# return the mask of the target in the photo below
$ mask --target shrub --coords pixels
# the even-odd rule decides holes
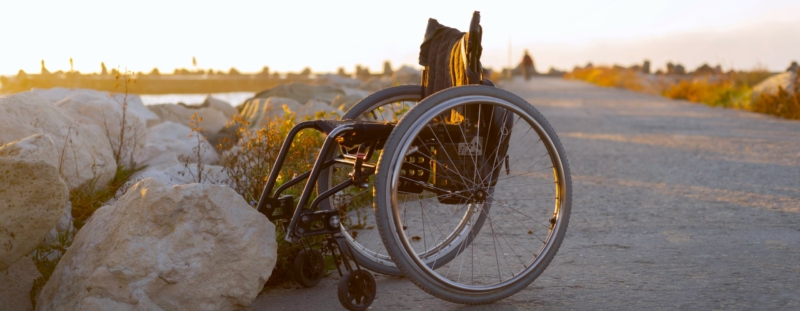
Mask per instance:
[[[581,80],[601,86],[608,87],[616,87],[623,88],[635,91],[640,91],[644,89],[636,71],[626,69],[603,67],[590,67],[588,68],[576,68],[572,73],[567,73],[564,77],[567,79]]]
[[[67,233],[63,234],[58,234],[58,239],[57,243],[50,244],[46,243],[41,244],[31,253],[31,257],[38,271],[40,272],[41,276],[35,279],[29,295],[33,306],[36,307],[36,300],[39,294],[51,276],[60,260],[71,245],[73,241],[73,237],[71,233]]]
[[[637,72],[629,69],[617,67],[589,67],[587,68],[577,68],[563,77],[567,79],[583,80],[600,86],[624,88],[629,90],[651,92],[653,88],[662,96],[673,99],[681,99],[708,105],[747,110],[774,115],[790,119],[800,119],[800,107],[798,107],[798,94],[796,85],[793,93],[780,89],[777,94],[762,94],[751,104],[751,88],[771,76],[770,72],[762,68],[757,68],[751,71],[730,72],[721,75],[690,78],[656,76],[654,81],[649,81],[647,90]]]
[[[662,95],[668,98],[675,99],[680,99],[702,103],[712,106],[719,106],[727,108],[744,108],[748,106],[750,95],[750,87],[737,85],[733,79],[727,78],[717,79],[716,81],[706,78],[689,80],[682,80],[675,84],[671,84],[663,91]]]
[[[72,215],[74,219],[74,226],[76,230],[80,229],[97,209],[114,197],[117,192],[130,178],[135,173],[145,168],[141,166],[128,168],[120,164],[117,168],[114,178],[106,185],[101,186],[96,184],[96,179],[81,187],[70,191],[70,201],[72,205]]]
[[[751,104],[751,109],[754,111],[778,116],[789,119],[800,120],[800,84],[797,80],[793,87],[792,94],[780,87],[779,88],[777,94],[771,94],[761,93],[754,103]]]
[[[251,129],[248,121],[235,115],[227,125],[235,134],[231,137],[222,138],[217,146],[222,152],[222,165],[230,179],[229,185],[255,207],[261,195],[278,154],[288,133],[296,123],[296,114],[290,111],[284,105],[285,116],[281,118],[276,117],[263,124],[257,129]],[[311,169],[325,137],[322,133],[311,130],[302,131],[294,138],[276,182],[276,188],[295,177]],[[298,249],[284,240],[286,233],[281,223],[276,223],[276,239],[278,243],[278,256],[275,268],[266,286],[274,286],[288,281],[291,274],[291,264]],[[284,194],[299,198],[305,183],[301,182],[287,190]],[[312,248],[322,250],[324,237],[319,236],[307,239]],[[326,258],[328,269],[332,269],[332,258]],[[331,117],[324,113],[318,113],[314,118]]]

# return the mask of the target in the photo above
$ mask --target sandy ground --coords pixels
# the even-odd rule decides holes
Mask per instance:
[[[574,190],[571,219],[564,245],[546,271],[526,289],[507,299],[488,305],[470,307],[445,302],[427,294],[404,278],[378,276],[378,293],[371,310],[646,310],[800,310],[800,123],[742,111],[719,109],[616,89],[600,88],[583,83],[544,78],[527,81],[518,80],[503,86],[536,106],[552,124],[562,141],[571,166]],[[252,305],[253,310],[342,310],[336,295],[338,276],[332,275],[313,289],[285,288],[273,289],[261,294]]]

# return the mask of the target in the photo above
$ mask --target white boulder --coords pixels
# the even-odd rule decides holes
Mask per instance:
[[[28,161],[7,157],[0,157],[0,214],[0,271],[4,271],[16,261],[30,252],[45,239],[46,235],[56,224],[64,213],[65,204],[68,198],[68,188],[59,175],[56,167],[43,161]]]
[[[404,65],[399,69],[392,74],[392,79],[401,85],[410,84],[421,84],[421,76],[422,74],[420,70]]]
[[[325,118],[336,118],[336,116],[340,117],[345,114],[342,110],[332,107],[327,103],[322,101],[316,100],[310,100],[302,106],[296,113],[296,117],[299,121],[307,117],[314,119],[314,116],[319,112],[325,112],[328,116]]]
[[[222,112],[226,120],[231,118],[237,112],[235,108],[229,103],[219,99],[215,98],[210,95],[208,95],[204,101],[200,106],[204,108],[209,107],[221,112]]]
[[[338,96],[331,102],[330,106],[335,107],[341,110],[346,111],[365,97],[370,93],[362,90],[361,92],[352,92],[348,95],[344,95]]]
[[[172,166],[176,164],[183,163],[185,158],[189,163],[195,163],[214,164],[219,161],[219,157],[210,143],[208,143],[202,135],[191,131],[191,129],[181,124],[167,121],[151,127],[147,131],[147,143],[144,149],[144,160],[140,163],[148,166],[148,169],[157,169]]]
[[[754,86],[752,90],[752,99],[757,101],[762,93],[770,95],[775,95],[778,93],[778,89],[781,88],[790,94],[792,94],[794,90],[793,86],[798,80],[797,73],[790,71],[789,71],[774,75]]]
[[[31,136],[15,142],[10,143],[0,147],[0,158],[13,159],[12,160],[34,162],[39,161],[47,163],[54,167],[58,167],[58,153],[55,144],[49,134],[35,134]],[[67,234],[71,233],[73,226],[71,211],[71,205],[67,196],[61,217],[45,238],[45,243],[56,243],[59,234]]]
[[[37,269],[30,257],[23,257],[17,261],[5,271],[0,271],[0,306],[3,311],[31,311],[33,308],[29,294],[33,286],[34,280],[42,275]]]
[[[391,87],[395,82],[392,77],[384,76],[379,77],[374,77],[370,78],[364,82],[359,86],[360,89],[367,90],[373,92],[378,91],[385,88]]]
[[[296,112],[303,109],[303,105],[293,99],[280,97],[270,97],[268,98],[254,98],[247,101],[244,106],[240,114],[245,120],[249,122],[251,128],[260,128],[263,124],[268,123],[275,118],[281,118],[285,117],[287,108],[291,112]]]
[[[0,157],[5,158],[30,161],[32,162],[41,161],[49,164],[55,167],[59,166],[59,158],[57,148],[51,136],[47,134],[38,133],[17,141],[11,142],[0,147]]]
[[[100,208],[76,236],[72,245],[61,260],[37,300],[37,310],[233,310],[245,308],[253,301],[270,275],[276,261],[275,227],[265,217],[247,204],[241,196],[227,186],[194,184],[171,187],[152,179],[146,179],[137,184],[114,204]]]
[[[170,121],[176,123],[182,124],[190,128],[195,127],[202,128],[204,133],[209,134],[213,134],[217,133],[225,127],[228,119],[223,112],[212,107],[189,106],[178,104],[160,104],[158,105],[150,105],[149,109],[158,115],[162,121]],[[193,120],[193,114],[196,114],[196,118]],[[154,124],[150,124],[152,127]]]
[[[211,185],[230,185],[231,183],[229,176],[223,167],[214,165],[199,165],[195,163],[185,164],[176,163],[170,166],[164,166],[153,168],[148,168],[132,175],[128,181],[120,187],[114,197],[104,205],[110,205],[116,202],[116,198],[120,198],[137,183],[146,179],[154,179],[168,186],[183,185],[197,183]]]
[[[46,133],[50,135],[55,144],[58,154],[58,171],[70,189],[74,189],[94,180],[97,185],[105,185],[112,179],[116,172],[117,166],[109,143],[106,134],[98,126],[80,123],[33,92],[24,92],[0,98],[0,145],[21,139],[39,133]]]
[[[120,104],[127,103],[129,111],[135,114],[146,122],[158,121],[158,116],[147,109],[138,95],[134,94],[112,93],[87,89],[77,89],[57,87],[58,88],[44,89],[35,89],[31,91],[41,96],[50,103],[55,103],[76,94],[85,94],[94,97],[102,97],[111,99]]]
[[[123,164],[131,167],[142,160],[145,142],[146,126],[146,120],[133,110],[131,103],[125,104],[112,97],[94,92],[76,92],[69,96],[55,103],[55,105],[64,111],[70,116],[80,123],[97,126],[104,132],[106,136],[118,164]]]
[[[193,163],[188,165],[182,164],[175,164],[171,166],[152,169],[146,169],[131,176],[131,179],[122,186],[115,197],[120,197],[137,183],[145,179],[151,178],[170,186],[197,183],[212,185],[225,185],[229,184],[229,177],[223,167],[214,165],[202,165],[202,170],[200,170],[200,165]]]
[[[337,74],[323,74],[317,76],[317,80],[324,84],[333,86],[354,88],[359,86],[361,84],[361,80],[341,76]]]
[[[253,97],[258,98],[267,98],[274,97],[289,98],[302,103],[312,99],[321,100],[326,102],[330,102],[338,95],[343,94],[343,91],[339,87],[330,85],[312,85],[304,83],[292,82],[293,83],[281,84],[260,92]]]

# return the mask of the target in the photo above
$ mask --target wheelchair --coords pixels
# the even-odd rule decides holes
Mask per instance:
[[[516,95],[495,87],[492,82],[481,76],[479,12],[474,12],[469,32],[453,40],[454,31],[430,19],[421,54],[421,64],[426,66],[421,85],[394,86],[371,94],[349,109],[340,120],[315,120],[298,123],[288,134],[268,178],[257,208],[273,222],[285,228],[286,240],[303,249],[295,255],[293,269],[296,281],[307,288],[317,285],[323,276],[324,259],[321,251],[310,248],[307,238],[322,235],[341,275],[337,297],[348,310],[366,310],[376,296],[376,282],[372,272],[389,275],[403,275],[428,293],[451,302],[466,304],[485,304],[511,296],[526,287],[542,273],[554,257],[566,233],[571,207],[571,179],[565,152],[556,134],[545,118],[531,105]],[[311,170],[279,186],[276,182],[294,137],[302,130],[317,130],[327,135]],[[422,61],[425,53],[436,56],[432,48],[452,52],[449,58]],[[305,185],[298,200],[282,193],[304,181]],[[450,84],[439,90],[435,85],[443,79]],[[441,66],[449,66],[442,75]]]

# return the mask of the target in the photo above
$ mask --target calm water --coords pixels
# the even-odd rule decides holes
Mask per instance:
[[[162,104],[176,104],[180,102],[189,105],[195,105],[202,104],[208,94],[173,94],[151,95],[144,94],[139,96],[145,105]],[[215,93],[209,94],[213,97],[228,102],[233,106],[237,106],[253,96],[256,93],[250,92],[231,92],[227,93]]]

